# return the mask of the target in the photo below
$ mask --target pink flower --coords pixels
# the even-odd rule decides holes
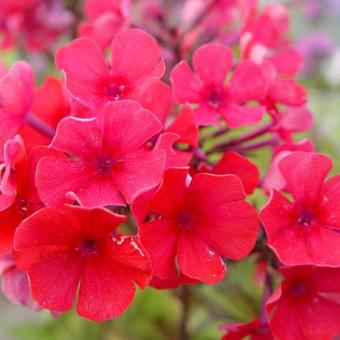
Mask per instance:
[[[195,105],[194,111],[197,117],[197,121],[199,125],[218,124],[221,117],[223,117],[229,127],[235,128],[256,123],[261,119],[265,111],[264,107],[258,106],[246,106],[251,101],[258,101],[264,99],[267,90],[266,81],[263,75],[260,67],[249,61],[245,61],[237,65],[230,81],[226,83],[226,78],[232,65],[232,52],[228,47],[217,44],[208,44],[199,48],[194,52],[193,59],[193,65],[196,75],[190,68],[186,61],[182,61],[173,68],[171,75],[171,79],[173,86],[173,91],[175,100],[180,103],[187,103]]]
[[[64,72],[66,80],[66,87],[74,98],[78,100],[83,104],[91,108],[102,106],[108,102],[115,101],[121,99],[136,99],[144,84],[149,80],[161,78],[164,72],[164,63],[161,57],[161,52],[154,38],[144,31],[137,29],[130,29],[119,33],[115,36],[112,42],[112,54],[110,66],[108,65],[100,48],[94,40],[87,38],[79,38],[75,40],[68,45],[60,48],[56,55],[56,63],[58,68]]]
[[[66,117],[59,123],[56,134],[49,147],[61,151],[58,157],[43,158],[39,163],[37,171],[36,182],[40,197],[46,205],[50,206],[76,200],[85,206],[118,205],[125,205],[131,202],[134,196],[140,191],[153,188],[158,185],[161,179],[165,158],[164,151],[156,148],[152,149],[146,146],[146,142],[161,131],[162,126],[158,119],[150,112],[142,108],[138,103],[131,101],[119,101],[106,104],[103,114],[98,117],[86,119],[71,117]]]

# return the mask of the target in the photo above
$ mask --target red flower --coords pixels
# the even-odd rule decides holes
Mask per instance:
[[[118,316],[126,309],[133,299],[135,291],[134,281],[142,288],[147,285],[151,277],[151,272],[148,258],[134,237],[122,235],[116,232],[117,226],[127,220],[125,216],[118,215],[101,208],[91,210],[85,208],[73,206],[65,206],[59,210],[44,208],[23,222],[17,230],[15,237],[15,247],[21,256],[26,257],[26,264],[31,286],[32,297],[43,307],[56,311],[64,312],[72,308],[79,287],[77,306],[78,314],[95,321],[104,321]]]
[[[270,325],[271,330],[275,336],[282,340],[330,340],[340,334],[340,270],[335,268],[321,268],[306,266],[297,266],[299,267],[282,268],[281,271],[285,278],[278,289],[269,299],[266,306],[268,312],[271,316]]]
[[[209,174],[198,174],[193,177],[192,181],[188,187],[188,169],[181,168],[167,170],[162,185],[150,201],[150,210],[156,215],[151,221],[141,225],[139,230],[141,241],[150,255],[154,269],[154,275],[161,279],[173,278],[176,274],[176,261],[178,265],[178,270],[187,277],[199,280],[209,284],[215,283],[224,278],[226,268],[221,256],[233,259],[239,259],[244,257],[250,252],[254,245],[258,229],[258,221],[256,211],[250,204],[243,201],[245,197],[240,180],[235,175],[227,175],[221,176]]]
[[[284,264],[291,265],[308,264],[340,266],[340,213],[339,208],[340,190],[340,176],[335,176],[325,181],[326,176],[333,166],[330,159],[322,154],[301,152],[294,152],[281,160],[278,166],[286,185],[286,191],[293,196],[293,203],[277,191],[273,191],[269,201],[261,212],[261,217],[266,233],[269,245]]]
[[[7,162],[1,177],[1,188],[2,192],[0,195],[0,255],[4,254],[12,249],[13,238],[15,230],[22,220],[26,218],[36,211],[42,208],[43,205],[37,193],[34,182],[37,162],[43,156],[53,153],[53,152],[44,147],[37,147],[31,150],[26,160],[26,154],[22,142],[18,139],[8,140],[5,145],[5,156],[4,158]]]
[[[235,128],[256,123],[261,119],[265,111],[264,107],[256,106],[246,106],[247,103],[254,100],[260,100],[264,99],[267,89],[267,83],[263,75],[260,67],[249,61],[243,61],[236,67],[231,80],[225,85],[226,78],[232,65],[232,52],[228,47],[217,44],[206,44],[195,51],[193,55],[193,66],[197,75],[193,73],[186,61],[182,61],[173,68],[171,75],[171,79],[173,86],[175,100],[180,103],[187,103],[194,104],[198,106],[195,110],[197,117],[198,124],[202,125],[213,124],[218,124],[221,116],[225,119],[229,127]]]
[[[137,29],[130,29],[119,33],[115,36],[112,42],[112,56],[110,66],[108,66],[101,50],[97,43],[93,40],[88,38],[79,38],[75,40],[68,45],[60,48],[56,55],[56,63],[58,68],[64,71],[66,79],[66,86],[74,98],[78,100],[83,104],[91,108],[104,105],[105,103],[122,99],[135,99],[143,86],[148,80],[161,78],[164,72],[164,63],[161,57],[161,52],[154,38],[144,31]]]
[[[37,171],[36,182],[40,197],[47,206],[65,203],[70,200],[76,200],[87,206],[116,205],[127,205],[139,191],[154,187],[160,183],[165,159],[164,151],[156,148],[152,150],[145,146],[146,142],[161,131],[162,126],[158,119],[150,112],[142,108],[138,103],[131,101],[119,101],[106,104],[103,114],[99,117],[87,119],[66,117],[59,123],[56,134],[50,146],[62,152],[58,157],[42,159],[39,163]],[[66,153],[68,157],[62,153]]]

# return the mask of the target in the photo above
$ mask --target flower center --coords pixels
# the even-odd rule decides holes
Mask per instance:
[[[109,98],[111,101],[115,101],[121,99],[122,92],[124,91],[125,87],[124,85],[115,84],[111,84],[107,86],[107,94]]]
[[[178,218],[178,223],[181,228],[187,228],[192,222],[192,214],[190,212],[186,211],[185,211],[181,213]]]
[[[20,213],[25,214],[28,212],[29,208],[29,204],[26,199],[20,198],[19,198],[17,202],[18,202],[18,205]]]
[[[298,218],[298,224],[302,226],[306,227],[310,226],[314,218],[314,214],[310,211],[301,211]]]
[[[113,162],[112,160],[108,159],[102,159],[104,160],[100,160],[98,163],[99,170],[102,172],[110,172],[112,170]]]
[[[84,239],[77,248],[82,254],[86,256],[91,255],[97,252],[97,242],[91,239]]]
[[[297,282],[295,283],[293,283],[290,289],[291,293],[294,297],[299,297],[303,296],[307,293],[308,289],[307,288],[303,283]]]
[[[221,103],[221,96],[219,92],[219,91],[214,90],[210,92],[208,96],[208,104],[213,108],[218,108]]]

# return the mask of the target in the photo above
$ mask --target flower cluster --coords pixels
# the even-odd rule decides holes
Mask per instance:
[[[226,279],[228,268],[248,256],[263,270],[260,282],[263,288],[262,308],[257,318],[247,323],[225,324],[225,339],[240,339],[248,335],[253,339],[331,339],[340,333],[340,176],[326,178],[333,165],[328,156],[316,152],[313,142],[307,139],[296,141],[296,133],[309,130],[314,119],[307,107],[307,91],[295,79],[302,60],[289,37],[289,15],[281,4],[270,4],[262,10],[256,1],[182,1],[176,27],[171,24],[178,8],[167,7],[166,1],[85,1],[82,18],[70,32],[74,16],[57,1],[4,1],[0,3],[0,23],[7,43],[43,50],[50,48],[41,43],[54,44],[61,33],[73,34],[72,41],[59,47],[54,56],[56,67],[64,77],[47,76],[37,87],[32,66],[26,61],[16,61],[10,69],[0,66],[0,268],[3,293],[13,302],[23,304],[35,310],[48,309],[55,315],[71,310],[75,304],[78,315],[96,321],[103,321],[120,316],[133,301],[136,288],[172,289],[184,285],[214,284]],[[260,171],[251,154],[267,149],[273,152],[266,170]],[[256,195],[259,191],[268,196],[268,202],[257,212]],[[24,41],[15,41],[19,30],[24,35]],[[59,19],[46,20],[44,12]]]

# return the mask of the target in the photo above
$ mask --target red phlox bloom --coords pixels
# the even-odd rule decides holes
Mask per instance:
[[[93,38],[100,45],[102,49],[108,48],[114,35],[127,26],[129,17],[130,7],[130,0],[105,0],[99,2],[95,0],[87,0],[84,5],[84,10],[87,20],[78,26],[78,32],[79,36],[85,36]]]
[[[96,321],[103,321],[117,317],[125,310],[132,301],[135,293],[135,287],[134,282],[143,288],[147,285],[151,277],[150,261],[139,244],[135,237],[119,234],[116,230],[119,225],[126,221],[126,217],[112,213],[102,208],[98,208],[93,210],[74,206],[65,206],[57,210],[50,208],[44,208],[23,222],[17,230],[15,237],[15,248],[21,255],[30,257],[32,250],[40,251],[40,256],[32,257],[27,266],[32,295],[35,300],[45,308],[61,312],[69,311],[72,307],[79,287],[77,306],[77,311],[80,316]]]
[[[261,67],[249,61],[244,61],[237,65],[230,81],[225,85],[226,78],[231,67],[233,58],[232,51],[228,47],[217,44],[206,44],[195,51],[193,57],[193,67],[196,73],[193,72],[186,61],[182,61],[174,67],[171,74],[171,78],[175,100],[180,103],[184,103],[193,104],[197,106],[194,110],[199,125],[215,124],[219,124],[220,116],[224,118],[230,128],[234,128],[254,124],[261,119],[265,111],[264,107],[258,106],[250,106],[244,105],[253,100],[259,101],[264,99],[267,91],[267,82],[262,72]]]
[[[158,119],[150,112],[144,109],[136,102],[126,100],[106,104],[103,114],[97,117],[86,119],[71,117],[66,117],[59,123],[56,134],[50,147],[61,152],[58,157],[43,159],[39,162],[36,179],[36,184],[41,198],[48,207],[76,200],[85,206],[119,205],[123,206],[132,201],[133,197],[141,191],[149,189],[158,185],[161,179],[165,158],[165,150],[148,148],[145,143],[161,131],[162,126]]]
[[[270,316],[270,328],[275,337],[284,340],[330,340],[340,334],[340,270],[336,268],[317,267],[307,266],[299,266],[295,267],[286,267],[281,269],[284,279],[280,286],[268,300],[266,306],[267,311]]]
[[[58,68],[64,72],[66,80],[66,87],[74,98],[78,100],[83,104],[91,108],[102,106],[108,102],[115,101],[121,99],[136,99],[143,86],[148,80],[159,79],[163,76],[165,67],[161,55],[161,51],[153,37],[144,31],[137,29],[129,29],[118,33],[114,38],[112,42],[112,54],[110,66],[107,64],[103,54],[99,46],[93,39],[87,38],[79,38],[73,41],[69,44],[59,49],[56,55],[56,63]]]
[[[41,310],[42,308],[37,302],[32,299],[30,291],[28,277],[27,273],[23,272],[17,268],[15,261],[12,255],[8,254],[0,256],[0,268],[1,286],[1,290],[5,297],[10,301],[15,304],[20,304],[25,306],[35,311]]]
[[[335,176],[327,180],[324,180],[332,167],[332,162],[326,155],[309,152],[301,152],[297,151],[286,156],[277,165],[286,184],[285,191],[292,195],[292,202],[280,193],[274,190],[271,195],[269,201],[261,211],[261,219],[267,236],[268,244],[282,262],[287,265],[303,265],[308,264],[319,265],[340,266],[340,252],[339,248],[340,240],[340,214],[339,210],[340,176]]]
[[[240,340],[249,337],[250,340],[274,340],[268,325],[264,323],[257,319],[251,321],[246,323],[231,323],[223,325],[220,329],[227,331],[227,334],[222,337],[222,340]]]
[[[10,195],[7,195],[2,192],[0,195],[0,255],[4,254],[12,249],[13,236],[16,228],[22,221],[36,211],[42,208],[43,204],[38,195],[35,185],[36,166],[40,158],[48,155],[52,156],[54,152],[42,146],[33,148],[26,157],[23,145],[19,138],[6,141],[5,153],[6,152],[4,159],[8,159],[13,156],[12,161],[7,164],[4,174],[1,178],[1,186],[5,188]],[[8,174],[6,174],[6,169]]]
[[[295,151],[311,152],[315,152],[315,147],[312,141],[308,139],[304,139],[296,143],[284,143],[275,148],[273,152],[272,159],[270,164],[269,169],[263,181],[262,187],[268,195],[274,189],[278,191],[284,190],[286,186],[285,180],[281,174],[278,165],[281,160],[286,156],[290,154]]]
[[[151,257],[155,277],[162,279],[168,279],[176,276],[177,271],[190,278],[210,284],[220,281],[225,275],[226,268],[221,256],[237,260],[242,258],[250,252],[254,245],[258,229],[258,221],[255,209],[248,203],[243,201],[245,196],[240,180],[233,175],[196,174],[189,185],[188,168],[175,168],[166,170],[162,184],[153,197],[149,205],[154,217],[150,221],[140,225],[139,232],[140,239]],[[179,263],[176,269],[175,262]]]

